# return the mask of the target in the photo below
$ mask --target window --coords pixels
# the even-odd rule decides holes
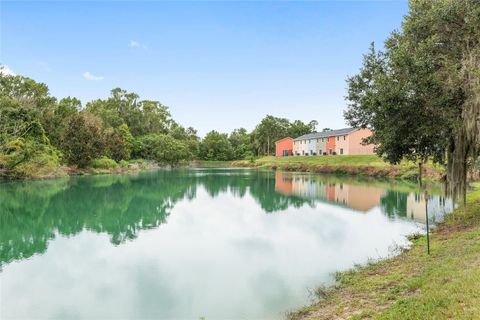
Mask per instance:
[[[337,136],[337,140],[338,142],[340,137],[338,136]]]
[[[346,140],[346,136],[344,134],[343,139],[344,137],[344,142]]]
[[[340,154],[343,155],[343,151],[344,152],[342,147],[341,149],[340,147]]]
[[[332,155],[332,149],[329,149],[329,154]]]
[[[319,153],[319,155],[322,155],[322,150],[320,148]]]

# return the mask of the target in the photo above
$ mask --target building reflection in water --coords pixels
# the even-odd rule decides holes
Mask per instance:
[[[401,217],[412,219],[421,223],[426,223],[426,205],[424,195],[417,189],[411,186],[408,188],[402,188],[402,191],[387,188],[388,184],[379,186],[353,180],[341,181],[334,177],[320,176],[276,171],[275,176],[275,190],[280,193],[285,195],[306,198],[341,206],[347,207],[360,212],[366,213],[375,208],[379,207],[383,213],[390,217],[395,218]],[[432,222],[437,221],[443,217],[445,213],[453,211],[453,201],[439,194],[429,195],[428,210]]]

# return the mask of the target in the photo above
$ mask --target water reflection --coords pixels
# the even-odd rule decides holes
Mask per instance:
[[[419,191],[415,184],[376,181],[371,179],[361,180],[344,177],[340,178],[334,177],[284,172],[277,171],[275,175],[275,188],[279,193],[289,196],[298,196],[304,199],[316,200],[347,207],[365,213],[379,206],[383,213],[393,218],[409,218],[422,223],[426,223],[426,209],[430,213],[429,221],[434,222],[442,219],[445,213],[453,211],[453,201],[440,194],[442,190],[438,187],[431,189],[435,194],[430,194],[427,202],[423,193]]]
[[[423,222],[425,205],[414,184],[241,169],[184,169],[145,172],[134,175],[115,175],[84,177],[56,180],[0,183],[0,280],[2,284],[0,318],[189,318],[226,319],[277,318],[285,311],[307,302],[307,288],[329,280],[332,272],[387,254],[392,245],[405,243],[404,235],[419,229],[414,221]],[[440,189],[430,188],[429,214],[437,218],[452,207],[450,202],[442,197]]]

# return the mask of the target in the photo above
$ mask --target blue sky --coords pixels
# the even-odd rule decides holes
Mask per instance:
[[[250,130],[267,114],[306,121],[314,119],[319,120],[319,129],[325,127],[338,128],[346,126],[342,114],[345,108],[346,76],[355,74],[371,41],[381,45],[391,31],[399,27],[408,9],[407,1],[362,1],[270,2],[260,1],[238,2],[214,1],[210,2],[110,1],[51,1],[45,2],[5,1],[0,1],[0,63],[6,65],[14,72],[48,84],[52,94],[58,97],[73,96],[80,98],[83,104],[95,98],[106,98],[113,87],[119,87],[139,94],[141,98],[158,100],[169,107],[174,119],[186,126],[194,126],[202,136],[211,129],[229,133],[233,128],[244,127]]]

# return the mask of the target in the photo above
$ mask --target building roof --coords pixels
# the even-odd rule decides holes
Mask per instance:
[[[275,143],[281,142],[281,141],[289,139],[294,140],[290,137],[287,137],[283,138],[279,140],[275,141]]]
[[[333,130],[322,132],[320,132],[303,135],[292,140],[296,141],[301,140],[315,139],[320,138],[324,138],[332,136],[346,135],[349,134],[354,131],[359,130],[356,128],[345,128],[341,129]]]

